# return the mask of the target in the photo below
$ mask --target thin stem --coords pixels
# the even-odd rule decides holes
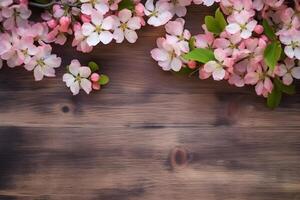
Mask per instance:
[[[52,0],[52,1],[46,4],[39,3],[35,2],[29,1],[29,5],[32,6],[40,8],[47,8],[52,6],[57,3],[60,3],[55,0]]]
[[[64,4],[60,1],[52,0],[52,1],[46,4],[39,3],[30,1],[29,4],[31,6],[42,8],[47,8],[53,6],[55,4],[62,5],[66,5],[70,7],[76,7],[81,3],[79,2],[72,4]]]

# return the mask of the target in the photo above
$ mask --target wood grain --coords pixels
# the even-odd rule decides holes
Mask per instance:
[[[103,71],[111,77],[111,83],[100,92],[88,96],[84,94],[73,97],[61,81],[64,69],[59,70],[56,78],[34,82],[32,74],[20,69],[3,69],[0,74],[0,200],[133,200],[137,199],[152,200],[164,199],[169,200],[300,200],[300,95],[286,96],[280,107],[273,111],[266,108],[263,99],[254,95],[253,88],[235,88],[224,82],[201,81],[195,77],[191,78],[176,76],[162,71],[150,57],[149,52],[155,45],[155,39],[164,34],[163,28],[147,27],[139,32],[140,38],[136,44],[128,44],[99,46],[90,54],[82,54],[73,50],[70,46],[66,48],[58,47],[54,51],[62,57],[65,65],[75,57],[83,63],[94,60],[103,66]],[[194,33],[198,32],[203,21],[203,16],[212,13],[212,9],[192,6],[186,19],[188,28]]]

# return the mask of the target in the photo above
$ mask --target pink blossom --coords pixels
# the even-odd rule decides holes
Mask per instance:
[[[149,24],[155,26],[160,26],[166,24],[172,17],[172,13],[168,10],[170,10],[170,6],[167,2],[159,1],[157,1],[154,7],[153,0],[147,0],[146,4],[145,5],[145,9],[144,11],[146,16],[150,17],[149,18],[147,22]]]
[[[298,79],[300,79],[300,66],[295,66],[295,60],[293,59],[287,58],[284,60],[284,64],[280,64],[276,67],[275,72],[278,76],[282,77],[283,82],[285,85],[289,85],[292,84],[293,80],[293,78]]]
[[[140,18],[138,17],[132,16],[132,12],[131,11],[127,9],[123,9],[118,13],[118,17],[119,19],[115,20],[115,23],[114,23],[116,27],[113,34],[115,39],[117,43],[122,43],[125,37],[128,42],[132,43],[136,42],[136,41],[138,37],[135,31],[141,28]]]
[[[101,14],[97,12],[93,12],[91,16],[91,23],[84,23],[82,26],[82,34],[87,37],[87,41],[88,45],[92,46],[96,46],[100,41],[104,44],[106,44],[110,43],[113,38],[113,34],[109,31],[113,28],[114,23],[114,19],[110,16],[104,18]]]
[[[176,55],[175,51],[172,44],[168,43],[168,41],[164,38],[158,38],[157,40],[157,44],[158,48],[156,48],[151,51],[151,55],[154,60],[158,61],[158,65],[162,67],[163,70],[167,71],[171,70],[176,71],[180,71],[181,67],[182,67],[183,63],[180,57],[179,56],[181,55]]]
[[[55,54],[51,54],[52,49],[50,45],[45,45],[43,46],[39,46],[38,49],[38,53],[32,57],[28,63],[23,66],[29,71],[35,70],[34,71],[34,77],[36,81],[42,80],[44,76],[49,77],[54,77],[55,75],[55,68],[58,68],[61,64],[61,58],[57,57]]]
[[[227,24],[226,31],[231,34],[235,34],[240,33],[240,37],[244,39],[251,37],[252,33],[255,28],[257,24],[257,21],[255,20],[250,20],[250,16],[245,14],[241,15],[236,15],[234,18],[234,19],[235,20],[228,25]]]
[[[74,59],[76,60],[72,60],[70,65],[68,67],[69,73],[65,73],[63,76],[63,80],[70,89],[73,94],[73,95],[77,95],[79,93],[80,89],[83,89],[88,95],[92,90],[92,84],[90,80],[88,79],[91,74],[91,72],[90,68],[85,66],[81,66],[81,65],[78,60]]]

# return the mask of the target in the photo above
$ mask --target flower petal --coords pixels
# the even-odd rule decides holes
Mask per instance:
[[[88,36],[87,40],[86,40],[89,46],[96,46],[100,41],[100,35],[98,33],[94,32],[89,36]]]
[[[125,32],[125,38],[126,38],[128,42],[132,43],[137,42],[135,41],[139,38],[138,37],[135,31],[128,29],[126,29]]]
[[[70,85],[70,89],[73,94],[73,95],[77,95],[78,94],[80,89],[79,83],[80,82],[76,81]]]
[[[91,81],[90,81],[87,79],[81,79],[80,83],[80,87],[88,94],[92,91],[92,86]]]
[[[65,73],[63,76],[63,82],[65,82],[67,86],[68,87],[72,86],[70,85],[74,83],[75,79],[76,78],[72,75],[68,73]]]
[[[292,76],[297,79],[300,79],[300,67],[294,67],[291,71]]]
[[[81,65],[80,64],[78,60],[76,59],[75,59],[71,61],[71,63],[68,68],[69,68],[70,73],[75,76],[77,76],[79,73],[79,69]]]
[[[79,73],[80,77],[87,78],[91,75],[91,71],[89,67],[80,67],[79,69]]]
[[[236,23],[232,23],[226,26],[226,31],[231,34],[234,34],[240,31],[241,30],[240,26]]]
[[[106,44],[110,43],[113,38],[113,34],[111,32],[107,31],[102,31],[99,36],[100,41],[104,44]]]
[[[94,32],[95,30],[95,26],[91,25],[93,24],[88,23],[84,23],[82,26],[82,33],[84,36],[88,36]]]

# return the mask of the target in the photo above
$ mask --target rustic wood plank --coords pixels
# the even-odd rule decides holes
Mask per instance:
[[[224,82],[201,81],[196,78],[180,77],[162,71],[149,56],[149,52],[155,45],[155,38],[164,35],[163,28],[146,27],[140,34],[140,40],[134,45],[130,44],[99,46],[90,54],[81,54],[68,47],[64,49],[58,47],[54,50],[64,58],[64,65],[74,58],[80,59],[83,63],[93,60],[102,64],[104,72],[110,75],[112,82],[100,92],[88,96],[83,93],[73,98],[60,80],[64,70],[60,69],[57,77],[36,83],[31,74],[21,69],[2,69],[0,75],[0,199],[7,200],[13,199],[22,200],[83,200],[117,200],[136,199],[155,200],[159,199],[218,200],[265,200],[300,199],[300,95],[286,96],[280,108],[271,111],[265,107],[263,99],[255,96],[252,88],[235,88]],[[211,13],[212,9],[192,7],[187,18],[187,26],[195,33],[200,30],[203,16]]]

